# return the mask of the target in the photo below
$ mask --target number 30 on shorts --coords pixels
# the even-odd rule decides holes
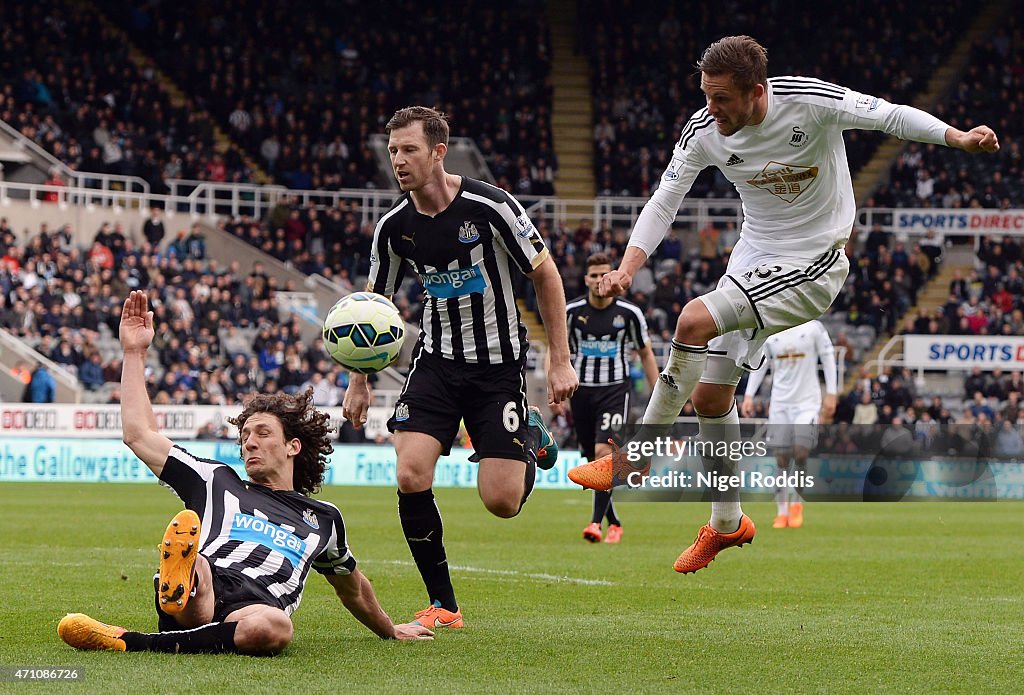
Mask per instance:
[[[622,413],[617,413],[603,412],[600,430],[604,431],[613,430],[618,430],[621,426],[623,422],[623,417]]]
[[[503,408],[502,417],[503,424],[506,430],[511,433],[517,432],[520,427],[520,417],[517,411],[517,403],[513,401],[509,401]]]

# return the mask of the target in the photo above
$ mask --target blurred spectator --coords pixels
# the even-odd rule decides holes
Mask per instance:
[[[56,392],[56,383],[54,378],[50,373],[46,366],[42,364],[38,364],[32,373],[30,382],[26,388],[24,401],[30,403],[54,403]]]

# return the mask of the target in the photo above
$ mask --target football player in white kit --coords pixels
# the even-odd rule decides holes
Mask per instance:
[[[691,396],[704,439],[738,441],[740,431],[734,393],[743,369],[757,369],[763,360],[762,347],[769,335],[820,317],[836,299],[850,268],[844,250],[854,224],[855,201],[842,133],[846,129],[880,130],[902,139],[953,147],[974,153],[998,151],[996,133],[984,124],[963,132],[922,111],[808,77],[767,77],[767,52],[749,36],[729,36],[709,45],[698,63],[706,105],[687,121],[659,186],[639,216],[620,265],[601,279],[599,293],[611,297],[629,290],[633,276],[663,240],[696,176],[706,167],[715,166],[735,185],[743,205],[744,218],[739,239],[716,290],[687,303],[679,317],[670,354],[644,415],[639,437],[664,437]],[[756,528],[741,508],[738,489],[713,498],[710,521],[675,562],[674,570],[686,574],[706,567],[721,550],[751,542]],[[571,470],[569,478],[585,487],[604,490],[625,482],[636,464],[615,453]],[[715,463],[728,474],[728,460]]]
[[[804,471],[809,453],[817,441],[816,424],[831,418],[835,411],[838,382],[838,375],[833,345],[824,324],[814,320],[772,335],[764,343],[764,353],[767,360],[766,368],[750,372],[741,409],[743,417],[752,417],[755,397],[769,367],[773,374],[769,407],[767,444],[775,450],[779,474],[788,474],[791,455],[795,472]],[[773,528],[797,528],[803,525],[803,498],[800,488],[790,488],[784,484],[775,488],[777,514],[773,522]],[[826,396],[823,403],[818,376],[819,360],[825,376]]]

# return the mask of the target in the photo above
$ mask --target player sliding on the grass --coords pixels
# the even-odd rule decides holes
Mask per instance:
[[[386,639],[431,639],[432,631],[417,624],[396,625],[387,617],[347,546],[344,522],[336,505],[307,497],[321,486],[330,446],[328,416],[312,407],[311,391],[293,397],[283,393],[253,396],[232,424],[237,426],[247,480],[242,480],[231,467],[219,462],[195,458],[159,432],[146,389],[144,373],[146,352],[155,334],[145,292],[132,291],[124,304],[119,331],[124,352],[121,409],[124,442],[187,506],[169,523],[160,547],[161,561],[155,581],[158,633],[135,632],[100,622],[82,614],[68,614],[58,625],[59,636],[78,649],[196,653],[235,652],[260,655],[276,655],[288,645],[293,635],[292,613],[297,609],[310,568],[326,576],[346,608],[375,634]]]
[[[767,78],[767,51],[749,36],[729,36],[709,45],[698,64],[707,106],[696,113],[685,126],[658,188],[639,216],[620,266],[600,280],[599,293],[614,297],[629,289],[633,276],[663,239],[693,181],[705,167],[715,166],[735,185],[744,207],[741,235],[716,290],[686,304],[678,319],[670,356],[645,412],[640,437],[664,437],[689,397],[698,415],[703,439],[735,442],[740,435],[734,393],[743,371],[760,367],[764,341],[770,335],[822,316],[842,288],[850,268],[844,249],[853,227],[856,205],[841,131],[854,128],[880,130],[903,139],[946,145],[973,153],[998,151],[997,135],[984,124],[964,133],[921,111],[806,76]],[[675,562],[675,571],[689,573],[707,566],[722,549],[751,542],[756,531],[752,522],[742,512],[737,489],[713,498],[710,522]],[[625,482],[631,465],[623,456],[610,455],[571,470],[569,478],[586,487],[603,490]],[[728,461],[711,461],[711,465],[728,476]]]

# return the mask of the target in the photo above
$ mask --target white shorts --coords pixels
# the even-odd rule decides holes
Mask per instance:
[[[817,442],[817,426],[819,419],[821,404],[812,402],[808,404],[771,404],[768,419],[768,429],[766,439],[767,446],[778,449],[787,449],[798,446],[808,449],[813,448]]]
[[[709,360],[700,382],[737,385],[744,369],[748,371],[760,368],[764,362],[763,346],[766,339],[771,335],[818,318],[829,308],[842,289],[849,273],[849,262],[843,249],[845,241],[830,251],[813,260],[768,254],[756,250],[741,238],[732,252],[727,268],[716,289],[700,297],[712,316],[720,334],[709,342]]]

